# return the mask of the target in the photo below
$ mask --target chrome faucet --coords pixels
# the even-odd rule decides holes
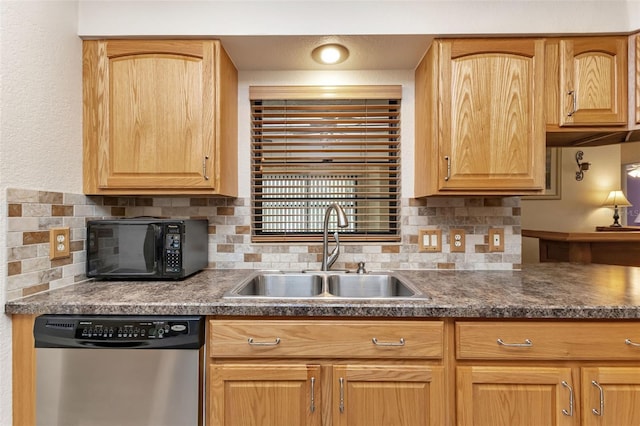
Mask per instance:
[[[344,211],[337,203],[332,203],[326,210],[324,218],[323,233],[323,255],[321,269],[323,271],[328,271],[329,269],[337,259],[339,254],[339,239],[338,232],[334,232],[335,246],[331,254],[328,251],[328,226],[331,210],[335,210],[337,217],[337,223],[339,227],[344,228],[348,226],[348,220]]]

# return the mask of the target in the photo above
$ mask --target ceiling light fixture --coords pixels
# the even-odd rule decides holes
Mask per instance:
[[[314,49],[311,54],[312,58],[317,62],[321,64],[330,65],[338,64],[343,62],[349,57],[349,51],[344,45],[332,43],[319,46]]]
[[[632,164],[627,166],[627,174],[632,177],[635,178],[640,178],[640,164]]]

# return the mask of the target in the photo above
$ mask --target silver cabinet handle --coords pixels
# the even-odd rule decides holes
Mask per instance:
[[[344,380],[341,376],[339,379],[340,389],[340,396],[339,407],[340,413],[344,413]]]
[[[634,342],[630,339],[625,339],[625,344],[636,347],[640,347],[640,343],[636,343]]]
[[[570,117],[574,115],[577,110],[577,99],[576,95],[575,90],[572,90],[568,92],[567,95],[572,96],[572,104],[573,110],[566,115]]]
[[[562,410],[562,413],[566,416],[573,416],[574,406],[574,396],[573,389],[566,381],[562,381],[561,383],[564,387],[568,388],[570,393],[569,396],[569,412],[565,409]]]
[[[526,339],[525,338],[524,343],[507,343],[502,340],[503,339],[497,339],[497,344],[502,346],[509,347],[532,347],[533,345],[532,341],[530,339]]]
[[[311,377],[310,382],[311,380],[311,387],[310,406],[310,411],[313,413],[315,410],[315,377]]]
[[[210,157],[209,156],[205,156],[203,160],[203,176],[205,180],[209,180],[209,176],[207,174],[207,161]]]
[[[603,389],[596,380],[592,380],[591,384],[595,386],[599,391],[600,399],[600,408],[599,412],[598,410],[594,408],[592,409],[592,413],[597,416],[603,416],[604,404],[604,394]]]
[[[277,336],[273,342],[255,342],[253,338],[251,337],[249,338],[248,339],[248,343],[249,345],[258,346],[274,346],[278,345],[281,341],[279,337],[278,338]]]
[[[445,181],[447,181],[450,179],[451,175],[451,160],[449,156],[445,156],[444,158],[447,163],[447,174],[444,178]]]
[[[390,342],[379,342],[376,337],[373,337],[372,340],[373,344],[379,346],[404,346],[405,344],[405,339],[401,337],[398,343]]]

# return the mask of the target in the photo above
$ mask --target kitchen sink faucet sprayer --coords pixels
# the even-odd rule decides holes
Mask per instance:
[[[332,203],[326,210],[324,218],[323,233],[323,255],[321,269],[323,271],[328,271],[332,264],[337,260],[339,253],[339,236],[337,230],[334,234],[335,244],[336,244],[334,249],[329,255],[328,248],[328,226],[330,214],[332,210],[335,210],[337,217],[337,221],[338,227],[343,228],[348,227],[348,220],[344,211],[337,203]]]

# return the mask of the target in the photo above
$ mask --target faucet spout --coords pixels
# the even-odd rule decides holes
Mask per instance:
[[[332,210],[336,212],[338,228],[339,227],[343,228],[348,226],[348,220],[344,211],[337,203],[332,203],[326,210],[324,218],[323,229],[323,255],[321,269],[323,271],[328,271],[331,266],[337,259],[339,255],[339,241],[338,232],[333,233],[336,245],[332,252],[329,255],[328,246],[328,228],[330,215]]]

